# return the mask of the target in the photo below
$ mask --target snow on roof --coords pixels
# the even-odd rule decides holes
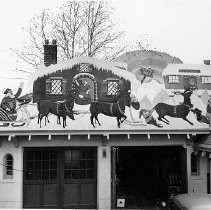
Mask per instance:
[[[197,75],[211,76],[211,65],[199,64],[168,64],[168,66],[163,70],[162,74],[163,76],[168,75]]]
[[[201,96],[205,94],[208,95],[206,97],[207,99],[210,95],[211,97],[211,90],[203,89],[197,89],[199,90],[194,90],[195,93],[199,96]],[[175,94],[172,92],[176,91],[180,91],[183,92],[186,90],[182,89],[165,89],[165,91],[169,94],[167,95],[172,96]]]
[[[87,57],[83,56],[81,57],[76,57],[72,59],[60,62],[59,63],[54,65],[49,65],[51,66],[47,67],[44,66],[31,75],[30,81],[34,82],[38,77],[42,77],[46,75],[50,74],[59,70],[65,70],[69,69],[78,64],[83,63],[87,63],[91,64],[98,69],[102,68],[103,69],[107,71],[111,71],[116,75],[132,82],[139,83],[134,74],[128,71],[127,70],[127,64],[122,62],[111,62],[105,61],[91,57]]]
[[[209,127],[208,124],[198,122],[195,116],[191,111],[187,117],[195,125],[191,125],[187,122],[180,118],[166,117],[169,121],[170,125],[164,123],[157,120],[158,115],[155,110],[153,113],[153,117],[164,127],[160,128],[150,124],[146,124],[144,117],[139,118],[139,111],[132,109],[130,110],[127,106],[125,113],[128,119],[123,123],[121,124],[120,129],[117,125],[116,117],[111,117],[103,115],[104,114],[99,114],[98,118],[102,126],[96,124],[95,129],[91,124],[90,119],[89,106],[86,106],[87,110],[82,110],[85,108],[84,106],[76,105],[73,110],[80,110],[85,112],[75,116],[75,120],[74,121],[68,118],[67,119],[67,125],[64,129],[61,124],[57,124],[57,117],[53,115],[49,115],[49,119],[50,123],[45,126],[45,121],[43,118],[41,129],[37,121],[37,117],[31,119],[29,124],[26,128],[25,126],[19,127],[0,127],[0,131],[8,132],[17,131],[22,131],[27,132],[27,130],[32,131],[45,131],[49,133],[51,131],[68,131],[71,135],[71,131],[80,133],[82,130],[88,133],[91,131],[97,131],[95,132],[104,131],[129,131],[127,132],[134,131],[145,131],[150,133],[152,131],[159,131],[163,130],[168,132],[170,130],[179,131],[190,130],[194,133],[196,128],[203,131],[209,131]],[[35,107],[29,105],[28,109],[33,116],[37,116],[37,111]]]

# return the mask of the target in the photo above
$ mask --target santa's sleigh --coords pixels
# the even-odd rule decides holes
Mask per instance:
[[[30,120],[30,114],[26,107],[27,105],[27,104],[31,102],[31,98],[20,98],[16,101],[18,101],[18,104],[17,109],[12,112],[8,112],[0,107],[0,127],[9,127],[7,126],[18,127],[23,126],[28,124]]]

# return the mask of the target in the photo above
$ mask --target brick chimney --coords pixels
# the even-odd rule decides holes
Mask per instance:
[[[206,65],[210,65],[210,60],[204,60],[204,64]]]
[[[52,41],[52,44],[49,43],[49,40],[45,40],[44,49],[44,65],[46,66],[50,66],[52,64],[57,64],[57,42],[54,38]]]

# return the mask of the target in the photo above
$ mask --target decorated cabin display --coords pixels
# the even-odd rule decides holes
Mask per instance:
[[[211,90],[211,68],[210,61],[205,59],[204,64],[169,64],[164,70],[162,74],[162,75],[164,79],[165,88],[174,90],[175,89],[188,89],[186,88],[201,90]]]
[[[131,87],[131,83],[127,75],[131,76],[126,70],[124,64],[101,61],[93,58],[85,57],[81,57],[79,58],[74,58],[62,64],[58,64],[47,67],[44,67],[36,72],[34,79],[33,92],[33,102],[37,102],[40,100],[50,100],[57,101],[66,99],[67,100],[73,99],[76,104],[84,105],[89,104],[94,101],[112,102],[117,100],[117,96],[122,92],[130,91]]]
[[[103,61],[95,58],[87,57],[78,57],[58,63],[54,62],[50,65],[41,68],[31,75],[31,82],[33,85],[33,93],[20,97],[21,89],[14,96],[9,87],[5,92],[5,97],[2,99],[0,113],[2,127],[28,127],[34,130],[42,128],[53,130],[54,129],[64,129],[89,130],[98,129],[102,130],[111,129],[131,129],[135,130],[156,129],[168,129],[170,125],[175,129],[183,129],[184,126],[192,130],[196,128],[205,128],[209,127],[209,119],[206,108],[209,100],[209,95],[205,90],[200,98],[192,88],[187,86],[185,91],[176,89],[171,92],[173,96],[169,96],[163,85],[153,79],[149,82],[145,82],[137,80],[134,74],[127,71],[127,65],[123,63]],[[141,70],[143,77],[153,77],[153,70],[142,68]],[[62,118],[62,126],[61,123],[60,118]],[[13,105],[12,109],[9,105]]]

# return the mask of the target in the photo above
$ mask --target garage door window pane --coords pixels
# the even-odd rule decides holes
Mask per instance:
[[[44,180],[57,179],[57,153],[54,151],[27,151],[26,154],[25,164],[25,168],[26,174],[25,172],[26,180]],[[29,159],[26,158],[28,157]]]
[[[64,179],[90,179],[94,178],[94,166],[95,168],[94,154],[93,150],[87,149],[82,150],[80,149],[72,149],[67,151],[66,151],[64,155]]]

